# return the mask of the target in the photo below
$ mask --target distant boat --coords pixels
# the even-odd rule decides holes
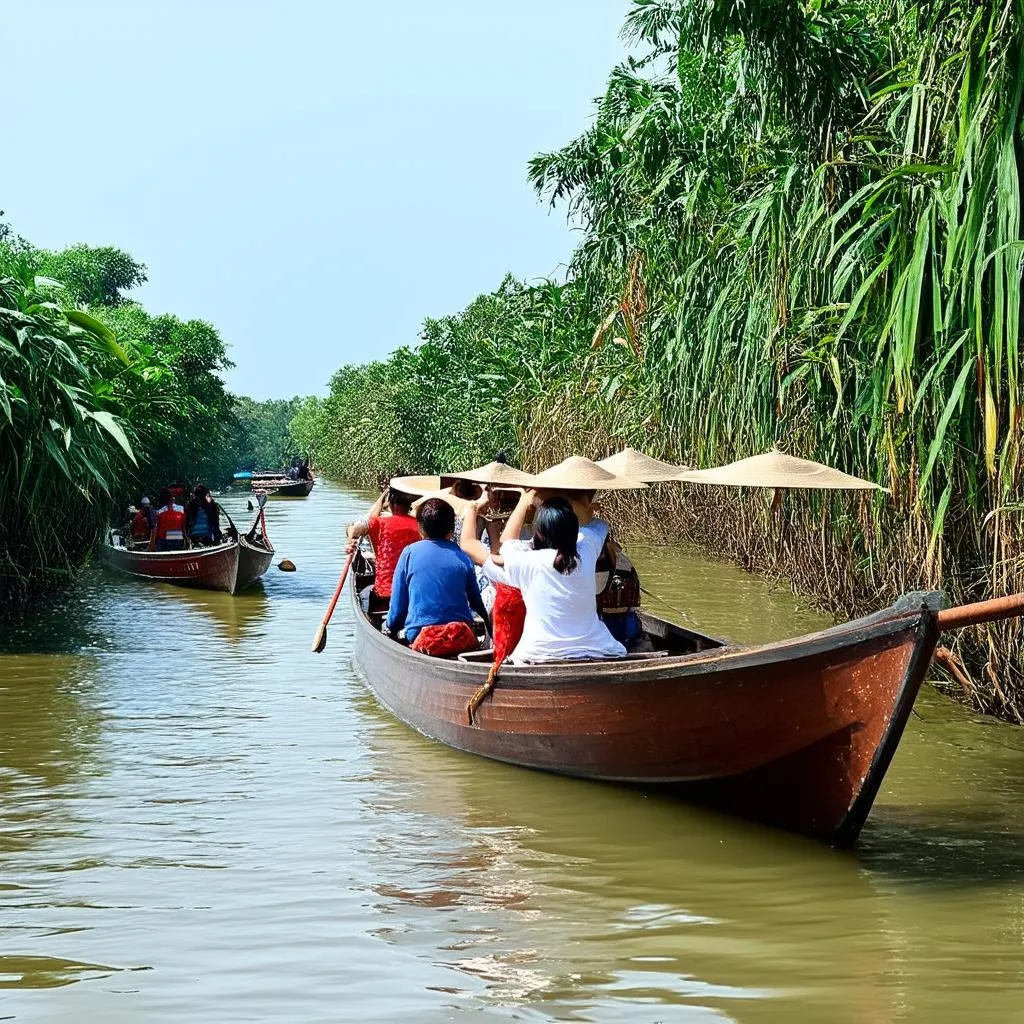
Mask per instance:
[[[287,470],[254,470],[252,471],[240,471],[233,474],[235,480],[241,483],[250,482],[252,492],[264,491],[268,496],[279,497],[307,497],[316,482],[312,476],[302,477],[291,476]]]
[[[287,478],[274,478],[270,479],[252,479],[252,491],[262,491],[271,497],[305,497],[309,495],[315,483],[314,479],[298,480]]]

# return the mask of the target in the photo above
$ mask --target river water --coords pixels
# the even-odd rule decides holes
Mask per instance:
[[[323,484],[306,500],[270,502],[267,526],[280,554],[299,566],[294,575],[271,570],[262,588],[236,598],[141,584],[96,568],[61,606],[4,638],[0,662],[0,1020],[81,1022],[386,1021],[758,1022],[1015,1021],[1024,1017],[1024,732],[971,715],[930,691],[924,692],[856,852],[847,853],[635,791],[554,777],[491,763],[435,745],[397,723],[368,696],[353,662],[349,610],[340,602],[324,655],[308,649],[341,567],[341,525],[368,505],[363,497]],[[675,549],[635,550],[646,584],[707,631],[750,642],[806,631],[822,621],[791,598],[740,572]],[[244,496],[227,504],[244,517]]]

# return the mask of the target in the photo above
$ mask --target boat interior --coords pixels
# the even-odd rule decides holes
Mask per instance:
[[[726,646],[727,641],[702,634],[641,611],[640,615],[645,641],[638,645],[643,648],[629,652],[624,658],[602,659],[584,659],[593,662],[613,661],[617,663],[624,661],[641,661],[689,655]],[[381,631],[388,609],[370,608],[367,591],[376,579],[372,555],[360,551],[353,563],[356,589],[360,596],[358,603],[361,612],[369,621],[375,631]],[[481,620],[475,620],[474,627],[481,645],[480,650],[459,654],[454,660],[473,663],[490,664],[494,653],[485,625]],[[580,659],[565,663],[580,664]],[[545,664],[561,664],[561,662],[551,662]],[[395,642],[405,644],[397,638]]]

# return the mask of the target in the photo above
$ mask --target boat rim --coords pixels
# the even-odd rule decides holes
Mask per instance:
[[[939,592],[914,592],[905,595],[888,607],[864,617],[835,625],[819,631],[762,645],[727,644],[713,649],[641,660],[603,659],[524,665],[502,664],[500,675],[502,685],[508,687],[532,687],[541,679],[545,685],[577,685],[582,674],[594,683],[614,685],[676,677],[683,671],[688,676],[714,675],[726,668],[750,668],[831,653],[866,641],[906,632],[919,626],[922,616],[936,617],[941,600]],[[469,684],[489,673],[491,662],[436,658],[412,650],[375,629],[360,605],[357,591],[353,586],[351,598],[361,628],[371,643],[399,658],[420,659],[424,668],[442,665],[446,675],[461,677]],[[651,620],[675,626],[669,621],[644,613]]]
[[[166,558],[208,556],[235,547],[243,538],[236,540],[228,540],[216,545],[200,547],[159,551],[151,551],[147,549],[134,549],[119,545],[115,545],[106,540],[105,545],[109,549],[136,557],[148,558],[153,557]]]

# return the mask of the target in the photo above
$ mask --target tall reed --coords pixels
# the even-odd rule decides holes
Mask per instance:
[[[348,431],[334,449],[338,469],[442,468],[482,459],[514,430],[519,461],[536,466],[573,451],[598,456],[625,443],[702,467],[778,446],[876,480],[891,489],[891,499],[788,498],[778,519],[768,520],[756,498],[681,489],[660,519],[753,567],[784,573],[839,615],[879,606],[903,590],[940,586],[956,601],[1023,588],[1020,484],[1022,424],[1018,343],[1022,272],[1021,191],[1024,17],[1023,0],[819,0],[750,0],[634,0],[625,27],[633,51],[612,73],[591,127],[563,148],[530,161],[530,179],[540,195],[563,207],[582,233],[566,283],[539,288],[511,285],[440,324],[424,345],[367,368],[350,368],[325,404]],[[953,641],[977,681],[970,698],[985,710],[1024,718],[1024,669],[1018,624],[967,630]],[[341,436],[322,420],[321,438]]]

